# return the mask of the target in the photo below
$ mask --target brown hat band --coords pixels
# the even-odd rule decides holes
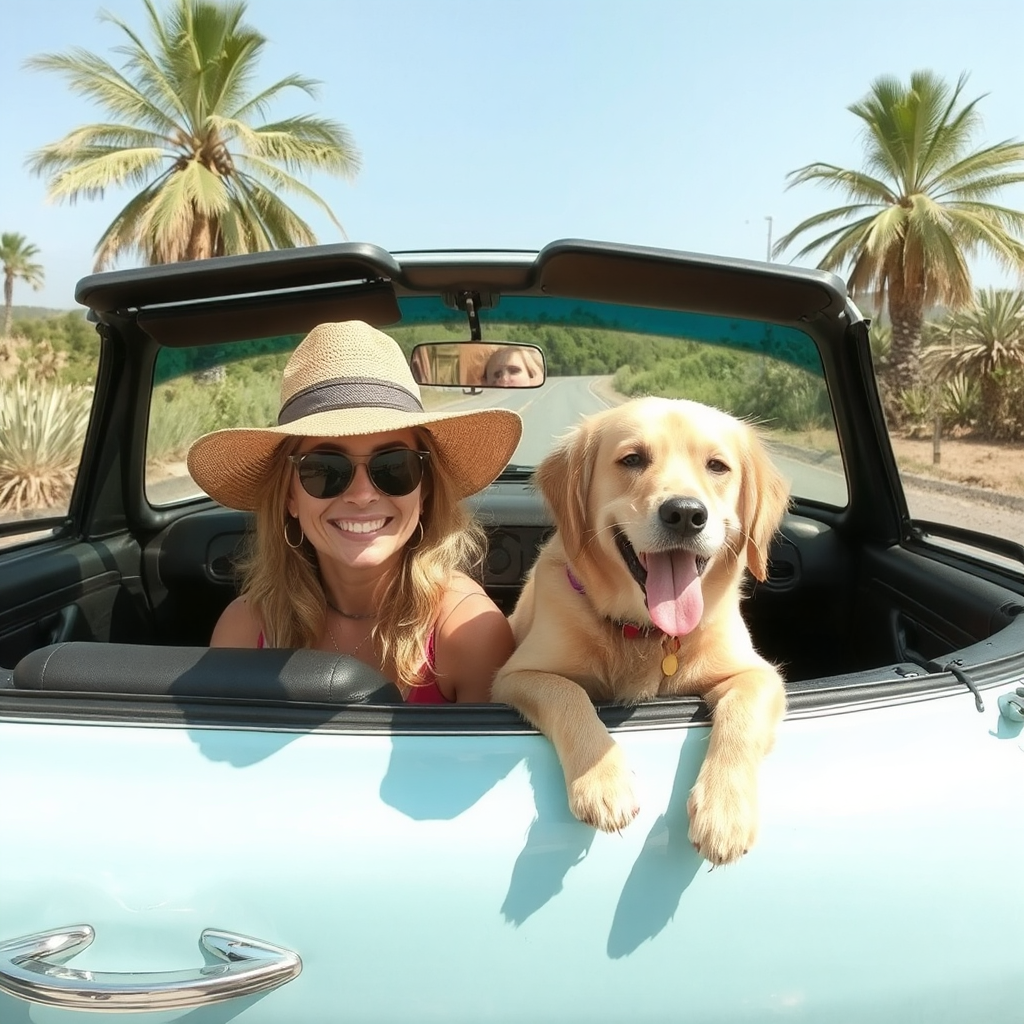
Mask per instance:
[[[278,424],[284,425],[314,414],[342,409],[363,407],[384,408],[407,412],[424,412],[423,407],[413,394],[401,387],[387,381],[369,378],[340,378],[321,382],[299,391],[286,402],[279,413]]]

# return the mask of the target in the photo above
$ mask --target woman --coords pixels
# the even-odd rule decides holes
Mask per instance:
[[[194,480],[224,506],[255,512],[255,528],[243,570],[241,594],[222,613],[211,638],[211,646],[313,648],[354,656],[395,681],[411,703],[488,701],[492,676],[513,651],[513,639],[505,617],[467,572],[483,558],[484,534],[461,507],[460,500],[488,485],[509,461],[522,433],[521,419],[505,409],[464,413],[424,412],[415,381],[396,341],[363,322],[320,324],[298,346],[284,369],[277,427],[219,430],[198,439],[189,450],[188,467]]]
[[[483,377],[486,385],[501,387],[533,387],[543,382],[544,369],[539,352],[535,348],[515,346],[502,346],[494,351],[487,362]]]

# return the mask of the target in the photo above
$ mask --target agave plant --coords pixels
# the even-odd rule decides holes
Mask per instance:
[[[91,406],[90,389],[30,380],[0,381],[0,511],[42,510],[66,503],[74,483]]]
[[[1005,435],[999,412],[1010,392],[1011,401],[1019,403],[1021,395],[1012,395],[1013,387],[1024,367],[1024,292],[1004,289],[984,289],[977,293],[975,303],[967,308],[950,314],[942,326],[942,342],[925,349],[924,360],[940,381],[961,374],[977,382],[980,390],[979,424],[985,433],[995,438]]]
[[[877,369],[882,369],[887,366],[892,344],[892,329],[890,324],[881,322],[873,319],[869,331],[869,341],[873,361]]]
[[[964,374],[959,373],[944,381],[940,393],[941,410],[944,422],[951,426],[965,428],[972,426],[977,419],[981,401],[981,392],[977,382]]]
[[[930,430],[934,416],[935,402],[934,389],[919,385],[911,388],[904,389],[898,393],[897,400],[902,424],[911,437],[923,436]]]

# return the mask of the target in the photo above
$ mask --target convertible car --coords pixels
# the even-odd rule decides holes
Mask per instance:
[[[822,271],[570,239],[534,252],[393,252],[355,242],[89,276],[76,289],[98,336],[93,380],[64,394],[62,408],[85,401],[79,468],[65,504],[24,504],[0,516],[0,1022],[10,1024],[115,1018],[247,1024],[353,1021],[746,1021],[1019,1023],[1024,1012],[1024,735],[1024,546],[1020,504],[991,502],[991,525],[964,511],[971,496],[920,487],[900,473],[886,428],[865,320],[837,278]],[[280,369],[301,336],[319,322],[362,319],[392,334],[424,376],[424,403],[518,409],[527,429],[507,471],[471,503],[490,537],[483,584],[507,612],[553,522],[530,476],[554,441],[583,416],[641,393],[693,398],[758,422],[793,495],[763,583],[751,581],[743,609],[756,645],[785,675],[789,711],[762,772],[759,842],[740,862],[711,870],[688,843],[686,800],[708,746],[709,713],[695,698],[597,708],[634,769],[642,810],[621,834],[600,833],[573,818],[553,746],[505,705],[405,706],[393,685],[352,660],[311,651],[206,649],[214,621],[236,592],[234,558],[249,526],[246,515],[217,506],[188,477],[183,452],[205,430],[276,417]],[[462,373],[464,344],[534,346],[544,354],[542,384],[503,389]]]

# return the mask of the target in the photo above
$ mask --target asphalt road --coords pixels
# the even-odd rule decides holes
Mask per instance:
[[[1001,537],[1024,544],[1024,501],[1003,505],[980,499],[975,489],[959,488],[955,485],[941,485],[941,490],[928,487],[917,487],[912,483],[905,482],[904,487],[909,509],[913,518],[953,524],[969,530]]]

